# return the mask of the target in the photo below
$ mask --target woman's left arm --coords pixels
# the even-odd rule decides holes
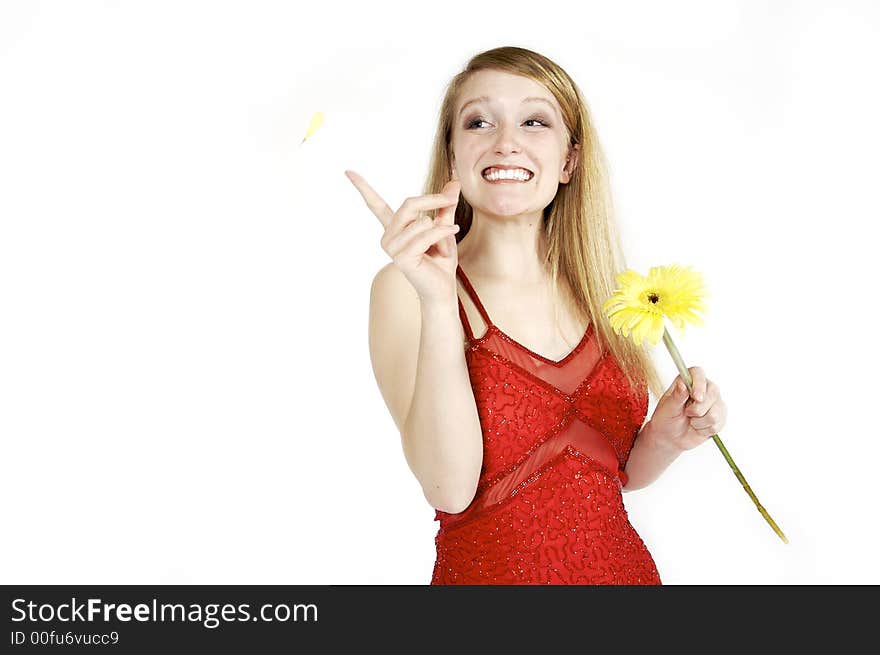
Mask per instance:
[[[713,435],[719,433],[726,421],[727,409],[717,385],[707,378],[700,367],[689,368],[693,386],[693,393],[688,395],[686,383],[679,374],[660,399],[650,420],[644,424],[635,440],[626,465],[625,472],[628,478],[624,491],[631,491],[645,487],[655,481],[682,452],[692,449],[708,440]]]

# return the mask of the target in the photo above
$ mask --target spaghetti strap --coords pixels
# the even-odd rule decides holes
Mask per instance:
[[[465,333],[466,337],[469,342],[473,340],[474,336],[471,328],[465,311],[460,296],[458,302],[459,313]]]
[[[486,325],[487,329],[493,324],[486,311],[476,292],[459,264],[457,267],[457,272],[461,279],[462,283],[471,299],[477,308]]]

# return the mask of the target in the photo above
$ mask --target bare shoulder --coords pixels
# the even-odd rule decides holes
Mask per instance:
[[[373,279],[371,290],[371,300],[384,300],[387,295],[400,296],[396,299],[418,304],[419,300],[417,293],[403,273],[393,262],[389,262],[377,271]]]
[[[403,273],[393,262],[389,262],[376,273],[371,284],[370,299],[370,318],[371,338],[389,337],[393,335],[395,325],[401,328],[420,328],[421,303],[417,292]],[[373,327],[382,330],[374,333]],[[391,332],[385,332],[383,328],[388,328]]]
[[[418,294],[406,277],[394,263],[390,262],[376,273],[371,284],[369,318],[369,342],[370,356],[374,374],[384,400],[399,430],[404,426],[411,402],[415,383],[421,325],[421,304]]]

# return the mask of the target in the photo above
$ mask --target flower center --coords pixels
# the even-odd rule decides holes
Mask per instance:
[[[660,301],[659,300],[659,295],[655,293],[651,292],[653,293],[649,293],[648,297],[649,301],[655,304]]]

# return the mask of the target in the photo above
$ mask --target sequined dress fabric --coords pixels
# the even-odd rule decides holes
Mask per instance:
[[[481,337],[474,336],[460,297],[459,312],[467,339],[465,354],[483,433],[483,465],[474,500],[462,513],[451,514],[435,509],[435,520],[441,522],[435,539],[437,555],[430,584],[577,584],[662,585],[654,560],[630,522],[622,498],[627,458],[647,413],[648,397],[646,388],[632,389],[609,350],[600,358],[592,322],[575,348],[561,360],[555,361],[535,353],[510,337],[494,325],[460,265],[456,274],[487,327]]]

